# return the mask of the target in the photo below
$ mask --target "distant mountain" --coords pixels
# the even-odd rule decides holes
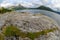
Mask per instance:
[[[14,6],[9,7],[9,9],[16,10],[25,9],[25,7],[23,7],[23,6],[19,4],[20,5]]]
[[[12,11],[17,10],[18,10],[27,9],[19,4],[15,6],[6,7],[8,8],[2,7],[0,7],[0,14],[1,14]]]
[[[52,10],[51,8],[45,6],[41,6],[35,9],[38,9],[45,10],[53,12],[60,14],[60,12]]]
[[[26,8],[21,5],[21,4],[17,4],[19,5],[9,7],[5,9],[11,10],[14,11],[12,10],[17,10],[28,9],[36,9],[45,10],[49,11],[60,14],[60,12],[52,10],[51,8],[45,6],[41,6],[37,8]]]
[[[51,8],[45,6],[41,6],[35,9],[39,9],[46,10],[54,12]]]
[[[20,5],[16,6],[9,7],[13,10],[17,10],[28,9],[38,9],[50,11],[56,13],[60,14],[60,12],[52,10],[51,8],[45,6],[41,6],[37,8],[26,8],[19,4]]]

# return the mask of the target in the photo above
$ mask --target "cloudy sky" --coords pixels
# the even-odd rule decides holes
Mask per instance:
[[[55,10],[56,10],[57,7],[59,10],[60,6],[60,0],[0,0],[0,6],[6,7],[15,5],[20,4],[25,7],[37,7],[41,5],[44,5],[49,7]]]

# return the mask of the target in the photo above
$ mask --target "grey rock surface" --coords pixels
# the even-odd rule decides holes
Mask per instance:
[[[7,13],[0,15],[0,29],[3,28],[3,26],[6,26],[12,24],[16,26],[21,30],[24,32],[32,32],[35,33],[33,32],[38,32],[43,30],[55,28],[55,27],[59,28],[58,24],[52,19],[50,17],[40,14],[34,14],[26,12],[21,12],[23,13],[17,12],[9,12],[11,13]],[[33,39],[36,40],[60,40],[60,34],[59,30],[57,30],[53,32],[50,32],[46,35],[40,35],[40,37]],[[31,40],[28,38],[21,38],[21,36],[19,40]],[[0,30],[0,31],[1,31],[2,30]]]

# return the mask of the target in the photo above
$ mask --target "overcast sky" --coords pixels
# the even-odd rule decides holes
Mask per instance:
[[[0,6],[6,7],[19,4],[19,2],[22,6],[27,7],[37,7],[41,5],[44,5],[54,9],[59,8],[60,8],[60,0],[0,0]]]

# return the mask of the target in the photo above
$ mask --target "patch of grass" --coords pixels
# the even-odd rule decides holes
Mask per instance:
[[[41,35],[47,35],[47,33],[52,32],[58,29],[56,28],[51,28],[53,29],[49,29],[38,32],[32,33],[31,32],[27,33],[27,37],[28,37],[33,40]]]
[[[3,30],[2,30],[4,35],[8,37],[15,36],[13,37],[17,37],[21,36],[22,38],[26,37],[26,35],[23,31],[22,33],[21,30],[19,30],[16,26],[10,25],[11,26],[4,27]]]
[[[57,27],[55,28],[43,30],[39,32],[33,32],[35,33],[30,32],[24,33],[26,32],[23,32],[16,27],[16,26],[11,25],[9,26],[5,28],[4,28],[3,32],[5,36],[16,36],[24,38],[27,37],[31,39],[32,40],[33,40],[41,35],[47,35],[47,33],[52,32],[58,29]]]
[[[21,34],[19,32],[21,31],[16,27],[12,25],[11,25],[5,28],[3,28],[3,34],[6,36],[19,36]]]
[[[0,40],[4,40],[4,36],[0,33]]]

